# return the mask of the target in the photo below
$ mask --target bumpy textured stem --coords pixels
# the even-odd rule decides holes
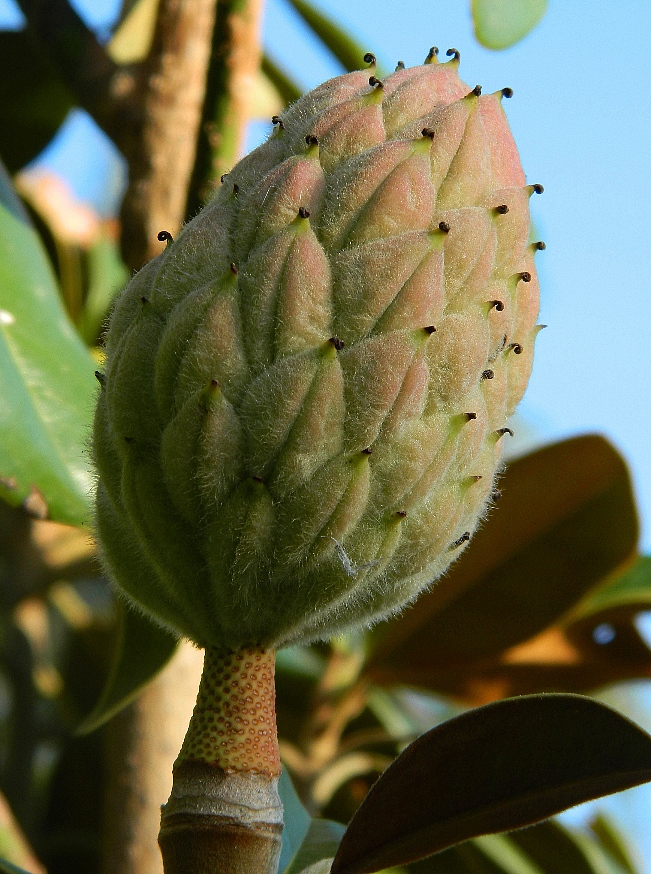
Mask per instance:
[[[275,717],[274,652],[250,647],[234,653],[208,647],[205,654],[204,670],[196,705],[184,743],[174,767],[172,794],[163,809],[159,838],[166,874],[276,874],[280,852],[280,837],[282,829],[282,806],[278,792],[280,769]]]

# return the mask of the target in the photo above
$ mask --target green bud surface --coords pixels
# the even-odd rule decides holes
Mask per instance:
[[[483,96],[458,79],[456,58],[441,65],[432,56],[424,66],[398,70],[380,83],[368,69],[335,77],[289,107],[267,142],[243,159],[225,178],[213,201],[130,282],[114,308],[106,343],[106,367],[95,418],[94,451],[99,475],[96,516],[104,560],[119,590],[159,623],[217,652],[276,647],[323,638],[381,619],[397,611],[438,578],[467,546],[490,502],[508,419],[523,394],[531,369],[540,294],[529,239],[529,196],[541,187],[527,185],[501,103],[508,90]]]

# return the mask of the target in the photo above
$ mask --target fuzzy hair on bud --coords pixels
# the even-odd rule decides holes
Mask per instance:
[[[529,198],[539,187],[527,185],[502,106],[503,90],[489,95],[460,81],[455,53],[446,64],[431,53],[425,66],[398,69],[380,82],[365,70],[336,77],[302,97],[279,118],[268,141],[245,158],[226,176],[216,197],[173,239],[165,234],[166,249],[134,277],[115,305],[106,341],[107,360],[95,417],[94,450],[99,477],[96,517],[104,560],[117,587],[155,620],[202,645],[234,651],[250,645],[272,648],[330,636],[389,616],[431,584],[467,546],[491,498],[507,421],[525,390],[531,368],[540,294],[529,238]]]

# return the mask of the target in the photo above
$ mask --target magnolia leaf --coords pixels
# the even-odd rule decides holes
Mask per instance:
[[[16,172],[37,156],[53,137],[74,104],[74,98],[57,71],[28,30],[0,32],[0,155],[11,173]]]
[[[104,724],[135,698],[138,694],[168,662],[176,650],[179,639],[143,615],[119,602],[118,625],[118,636],[112,669],[99,701],[94,709],[77,730],[77,734],[87,734]]]
[[[564,828],[557,822],[550,820],[509,835],[511,841],[529,856],[541,871],[556,874],[612,874],[623,874],[613,861],[596,842],[577,832]]]
[[[285,870],[283,874],[317,874],[319,866],[331,861],[337,851],[338,847],[346,828],[339,823],[322,819],[313,819],[298,852],[294,857],[289,867]],[[325,868],[327,874],[329,867]]]
[[[284,873],[300,849],[303,842],[309,831],[312,824],[312,819],[299,799],[287,770],[283,767],[279,782],[279,792],[283,806],[283,812],[284,824],[282,834],[282,843],[279,864],[279,871]]]
[[[600,812],[589,824],[591,830],[601,846],[619,865],[626,874],[637,874],[637,870],[623,836],[610,818]]]
[[[365,66],[364,56],[367,50],[363,47],[338,24],[336,20],[327,16],[306,0],[289,0],[289,2],[306,23],[343,66],[348,71],[358,70]]]
[[[91,515],[92,478],[87,447],[97,384],[93,375],[96,365],[64,311],[51,267],[41,243],[12,187],[8,177],[0,164],[0,368],[3,378],[0,412],[0,496],[13,505],[21,504],[36,516],[78,526],[85,524]]]
[[[600,436],[584,436],[549,446],[511,463],[499,483],[502,495],[498,505],[458,562],[407,613],[379,629],[379,641],[367,662],[366,672],[376,683],[407,683],[450,692],[453,676],[461,679],[460,695],[472,680],[475,665],[501,659],[504,652],[535,637],[568,614],[587,595],[633,558],[639,529],[629,472],[616,450]]]
[[[472,0],[471,5],[474,29],[477,40],[487,48],[498,50],[507,48],[522,40],[539,22],[547,10],[547,0]]]
[[[116,64],[133,64],[144,60],[148,54],[152,43],[159,4],[159,0],[137,0],[116,29],[106,48],[109,56]]]
[[[651,736],[611,708],[581,696],[555,694],[508,699],[469,711],[429,731],[405,750],[371,788],[344,835],[332,867],[332,874],[368,874],[389,866],[409,863],[473,837],[521,828],[544,819],[574,805],[651,780]]]
[[[603,613],[610,609],[628,606],[633,610],[640,611],[651,608],[651,556],[641,557],[625,572],[616,576],[606,585],[588,596],[584,601],[579,604],[573,614],[576,618],[582,618]]]
[[[291,76],[278,65],[269,55],[265,53],[262,58],[261,65],[261,72],[269,81],[278,93],[285,105],[289,105],[297,100],[303,92],[299,85],[295,83]]]

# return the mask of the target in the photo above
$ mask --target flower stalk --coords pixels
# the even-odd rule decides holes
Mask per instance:
[[[172,793],[162,812],[159,840],[166,874],[277,874],[282,827],[282,806],[278,792],[280,765],[276,727],[274,674],[275,652],[252,647],[235,652],[225,652],[216,648],[206,648],[203,674],[195,708],[182,749],[174,766]]]

